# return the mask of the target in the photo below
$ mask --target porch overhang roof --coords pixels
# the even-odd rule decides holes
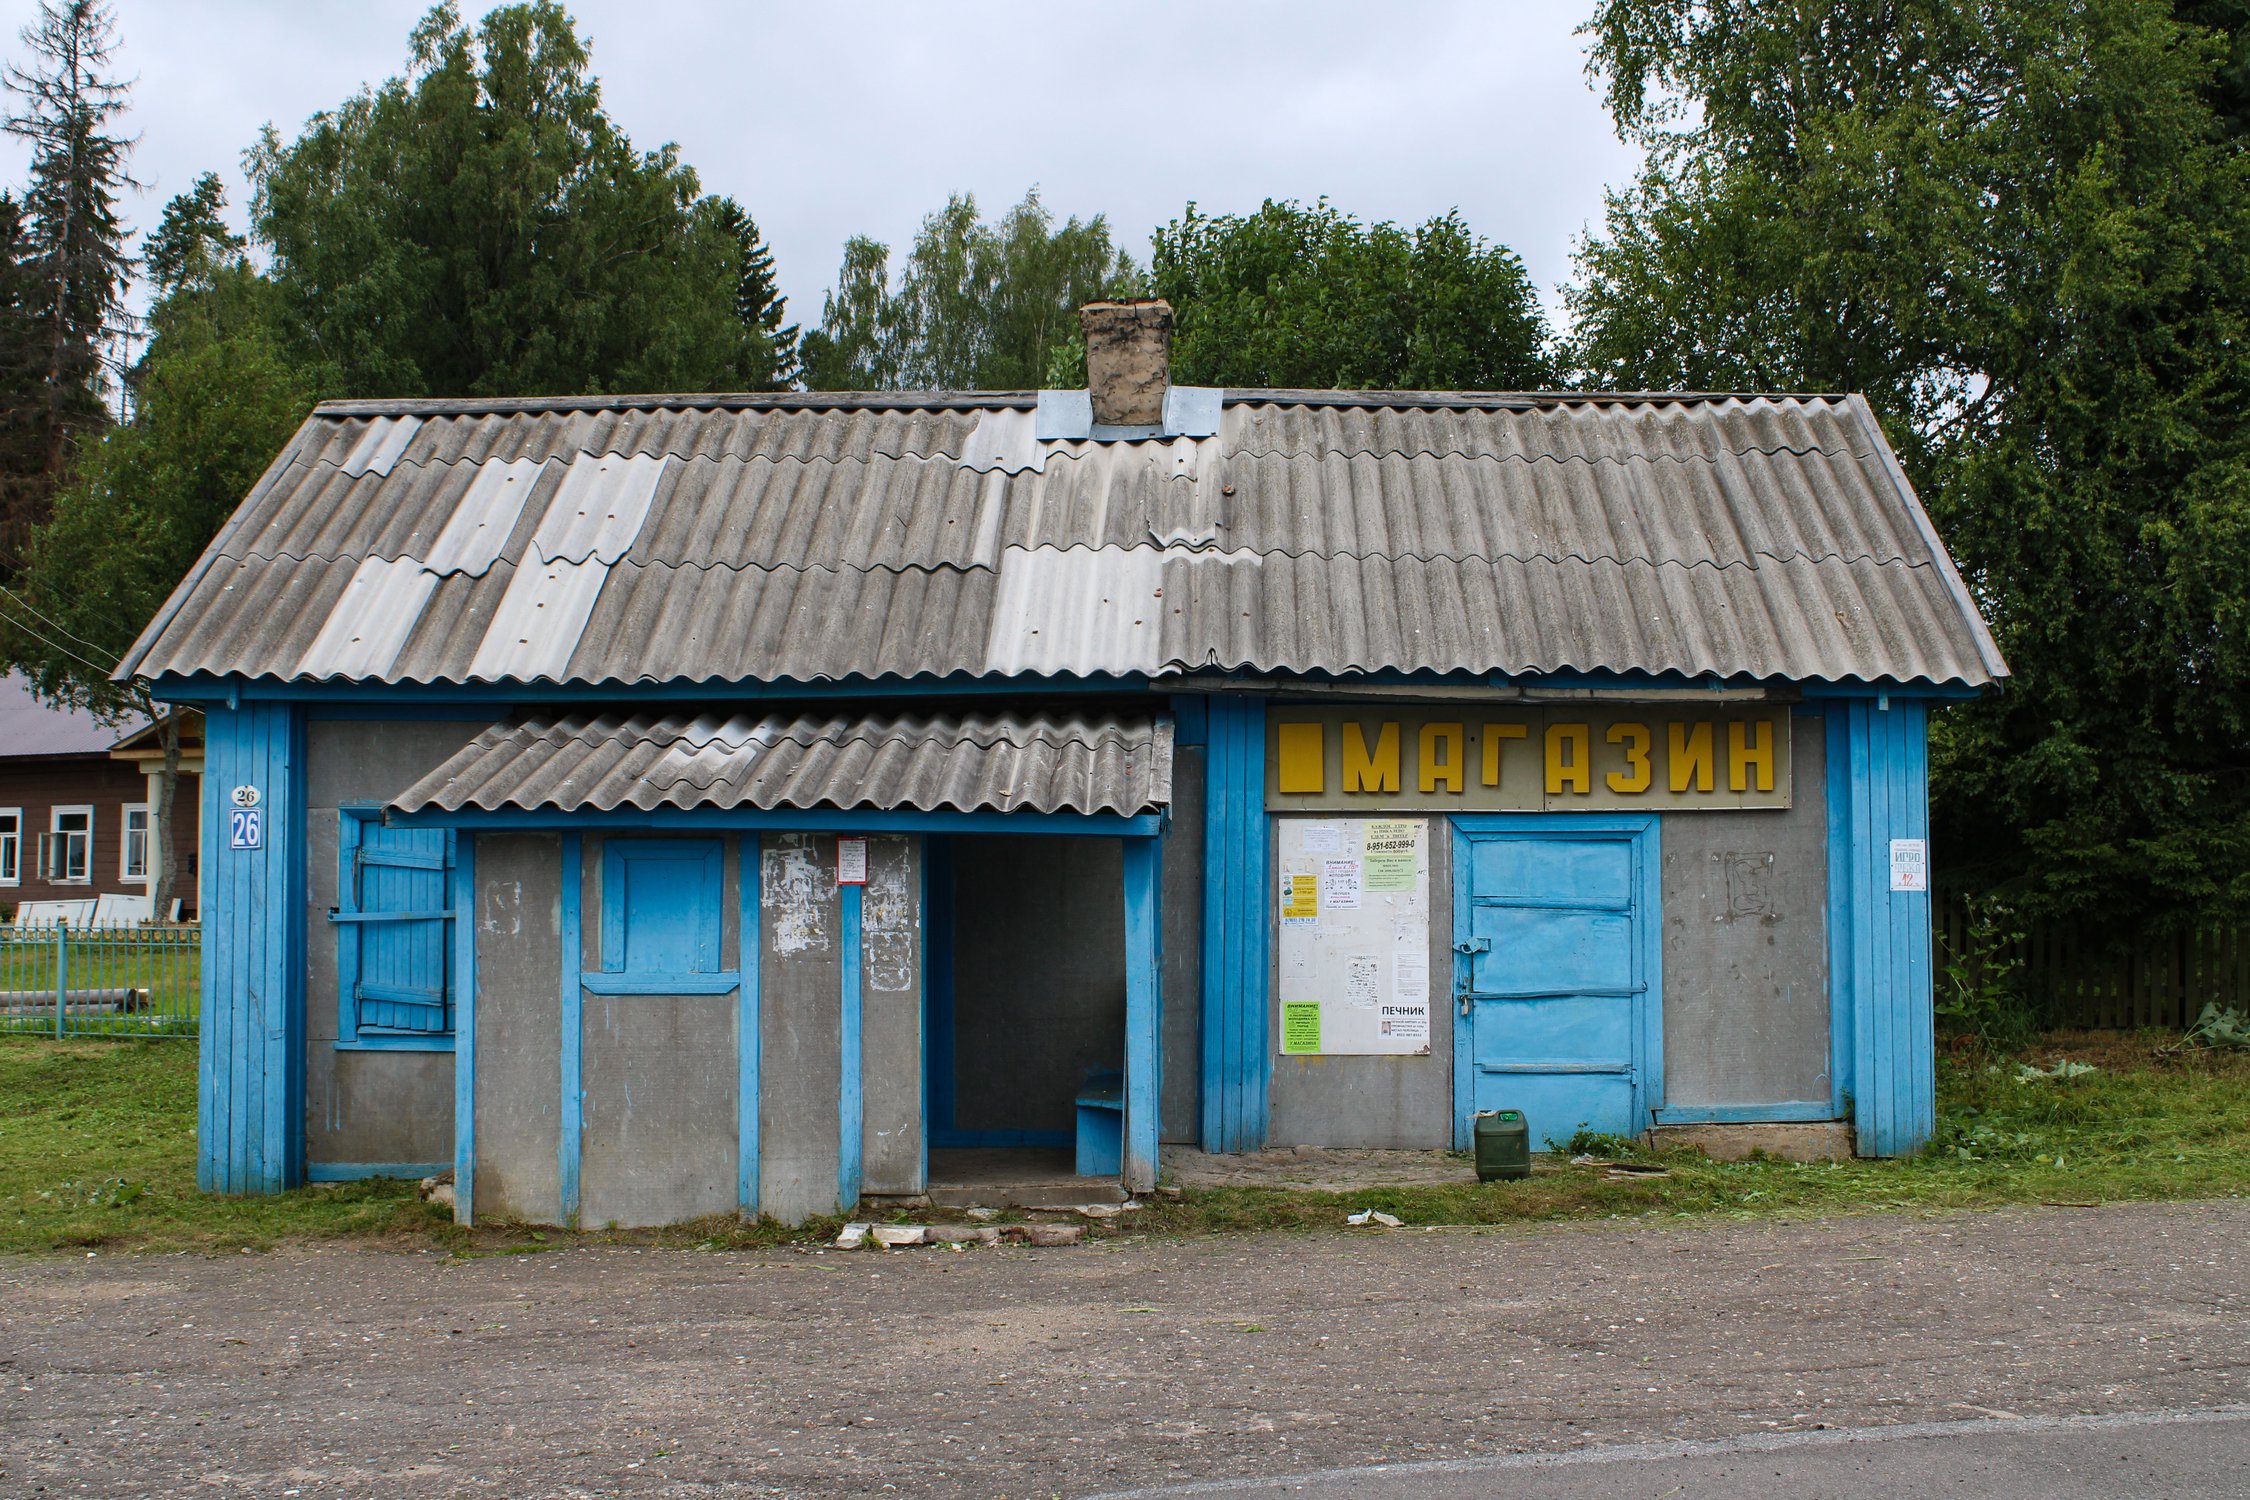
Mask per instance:
[[[662,809],[803,809],[1136,814],[1164,809],[1171,799],[1173,727],[1167,716],[1098,713],[828,714],[786,712],[684,714],[532,714],[499,721],[389,804],[397,813],[651,811]]]

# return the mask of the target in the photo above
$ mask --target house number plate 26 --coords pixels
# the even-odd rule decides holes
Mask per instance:
[[[262,846],[263,813],[255,808],[239,808],[231,810],[229,819],[230,848],[234,850],[259,850]]]

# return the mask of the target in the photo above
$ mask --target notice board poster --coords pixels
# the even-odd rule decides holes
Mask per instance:
[[[1279,819],[1279,855],[1273,902],[1279,961],[1280,1052],[1284,1055],[1427,1055],[1431,1048],[1429,869],[1430,819],[1319,816]]]

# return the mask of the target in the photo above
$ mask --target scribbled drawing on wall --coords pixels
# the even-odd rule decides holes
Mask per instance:
[[[779,833],[764,844],[761,863],[761,904],[776,954],[829,950],[834,940],[826,921],[829,900],[835,891],[833,866],[821,858],[819,835],[804,833]]]
[[[918,972],[917,920],[908,879],[907,839],[900,837],[870,839],[869,882],[863,895],[862,916],[863,965],[867,985],[875,991],[897,993],[913,990]]]

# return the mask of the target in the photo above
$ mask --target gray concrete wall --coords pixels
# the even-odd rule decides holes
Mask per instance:
[[[657,1225],[735,1211],[737,1202],[738,1120],[738,995],[584,995],[581,1057],[584,1109],[581,1145],[580,1224]],[[722,966],[735,964],[739,953],[739,890],[736,861],[721,854]],[[582,904],[583,934],[596,953],[587,967],[599,967],[602,900],[601,845],[589,840],[585,869],[595,886],[594,898]]]
[[[1663,876],[1663,1024],[1666,1104],[1678,1106],[1755,1104],[1830,1098],[1826,905],[1825,738],[1820,717],[1799,715],[1792,726],[1794,806],[1786,811],[1682,813],[1665,816],[1661,831]]]
[[[861,931],[862,1189],[871,1193],[916,1193],[926,1188],[924,1161],[922,930],[922,868],[920,839],[899,836],[869,838],[869,880],[862,893]]]
[[[1272,1076],[1269,1147],[1300,1145],[1354,1148],[1442,1148],[1452,1145],[1453,1086],[1451,830],[1445,816],[1428,814],[1431,1052],[1425,1056],[1286,1056],[1280,1054],[1279,943],[1273,943],[1268,998]],[[1268,817],[1268,868],[1278,869],[1274,818]],[[1266,920],[1274,920],[1270,901]]]
[[[1161,1140],[1193,1144],[1200,1135],[1202,928],[1205,749],[1190,745],[1175,752],[1172,817],[1163,848],[1161,931],[1163,973],[1160,1084]]]
[[[955,838],[955,1118],[959,1130],[1075,1130],[1075,1095],[1090,1068],[1123,1067],[1125,994],[1121,849],[1114,838],[978,835]]]
[[[760,1204],[762,1213],[790,1224],[837,1210],[840,1050],[840,905],[837,894],[834,838],[823,835],[775,832],[762,837],[760,1152]]]
[[[559,1183],[561,997],[560,836],[552,834],[486,835],[476,837],[477,985],[476,1154],[475,1211],[479,1219],[500,1218],[552,1223],[562,1218]]]
[[[338,902],[338,809],[345,804],[383,804],[448,758],[489,721],[471,721],[313,721],[307,735],[307,860],[306,1108],[307,1160],[314,1163],[439,1163],[453,1160],[453,1056],[447,1051],[336,1051],[338,983],[334,926],[326,916]]]

